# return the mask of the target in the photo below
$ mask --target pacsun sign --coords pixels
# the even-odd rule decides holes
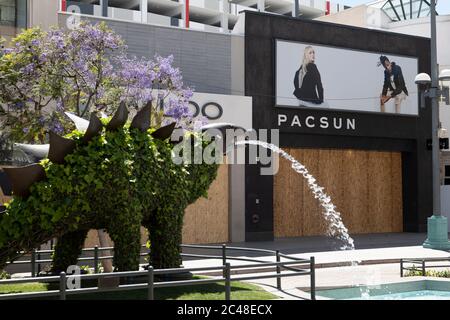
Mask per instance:
[[[291,115],[280,113],[277,116],[277,124],[279,128],[285,127],[302,128],[316,128],[323,129],[348,130],[352,131],[356,130],[357,124],[355,118],[338,117],[324,116],[319,116],[321,117],[310,115],[304,116],[296,114]]]

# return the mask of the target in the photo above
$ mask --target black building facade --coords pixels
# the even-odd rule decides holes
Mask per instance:
[[[253,125],[255,129],[280,129],[280,147],[285,148],[389,151],[401,153],[401,188],[404,232],[425,232],[427,219],[432,213],[432,161],[431,152],[427,147],[426,141],[431,138],[431,108],[428,100],[425,109],[419,106],[417,115],[396,115],[388,113],[317,109],[304,107],[294,108],[276,107],[276,90],[275,86],[276,70],[276,41],[281,40],[315,44],[376,53],[382,52],[389,54],[416,58],[418,62],[418,71],[430,74],[430,40],[425,38],[320,22],[252,12],[246,12],[245,27],[245,95],[253,97]],[[256,165],[247,165],[245,182],[246,198],[246,241],[270,240],[274,238],[274,176],[260,176],[260,167]],[[321,119],[331,122],[335,119],[344,119],[344,128],[336,129],[332,124],[325,128],[315,124]],[[279,122],[280,113],[283,119],[309,119],[311,125],[293,126],[289,125],[290,121]],[[346,120],[350,125],[349,130],[345,129]],[[409,90],[416,91],[417,87]]]

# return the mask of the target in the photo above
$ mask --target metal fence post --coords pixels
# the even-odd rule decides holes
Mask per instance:
[[[99,265],[99,258],[98,260],[99,256],[98,251],[98,246],[97,244],[94,248],[94,272],[97,273],[99,272],[98,263]]]
[[[426,275],[425,268],[425,261],[426,260],[422,259],[422,276],[425,276]]]
[[[150,300],[154,300],[154,271],[153,266],[149,266],[148,269],[148,294],[147,299]]]
[[[38,277],[41,271],[41,266],[40,262],[41,258],[41,254],[38,250],[37,257],[37,262],[36,260],[37,266],[37,275]]]
[[[31,276],[34,277],[35,277],[36,273],[36,249],[34,249],[32,250],[31,259]]]
[[[310,290],[311,296],[311,300],[315,300],[316,299],[315,290],[315,259],[316,258],[312,257],[310,259],[310,265],[311,281],[310,286],[311,286]]]
[[[226,265],[227,262],[226,261],[227,257],[226,259],[226,244],[222,244],[222,265]],[[224,270],[223,277],[225,277],[225,272]]]
[[[400,277],[403,277],[403,259],[400,259]]]
[[[231,276],[230,263],[226,263],[225,266],[224,270],[225,276],[225,300],[229,301],[230,299],[231,301]]]
[[[276,266],[276,271],[278,275],[277,278],[277,289],[280,290],[281,290],[281,279],[280,275],[281,271],[281,266],[279,265]],[[276,250],[276,262],[279,263],[280,263],[281,258],[280,260],[279,250]]]
[[[60,275],[59,286],[60,284],[60,300],[66,300],[66,276],[65,272],[61,272]]]

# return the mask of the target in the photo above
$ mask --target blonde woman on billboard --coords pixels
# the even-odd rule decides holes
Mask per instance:
[[[315,63],[315,52],[312,46],[305,47],[302,62],[300,67],[295,74],[294,81],[294,90],[293,94],[300,100],[299,103],[300,106],[315,107],[327,107],[326,103],[324,103],[324,91],[321,80],[321,76]]]
[[[385,112],[385,105],[390,99],[394,99],[395,109],[396,114],[401,112],[401,103],[408,97],[408,93],[402,72],[401,67],[394,62],[390,62],[386,56],[380,56],[378,65],[383,65],[384,69],[384,83],[382,93],[380,97],[380,108],[381,112]]]

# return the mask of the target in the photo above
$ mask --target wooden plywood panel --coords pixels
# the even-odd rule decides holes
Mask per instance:
[[[183,235],[183,243],[215,243],[228,242],[229,238],[228,231],[229,217],[228,210],[229,206],[228,189],[228,165],[222,164],[219,168],[217,178],[211,185],[208,191],[208,199],[200,198],[186,209],[184,218]]]
[[[303,229],[303,235],[312,235],[323,234],[325,230],[323,226],[321,211],[317,199],[314,198],[312,192],[309,188],[308,184],[305,180],[303,191],[303,222],[304,220],[302,231]],[[304,161],[303,163],[311,174],[315,177],[320,181],[319,156],[320,155],[319,150],[312,150],[304,150]]]
[[[284,194],[280,197],[274,197],[274,212],[283,212],[283,215],[274,215],[274,233],[275,237],[294,237],[302,235],[303,215],[303,179],[301,175],[295,173],[291,167],[291,163],[287,160],[280,157],[280,164],[278,173],[274,177],[274,192]],[[298,160],[301,161],[301,154],[299,150],[291,149],[286,149],[284,150],[293,156]]]
[[[391,153],[391,171],[392,181],[391,185],[392,203],[392,232],[403,232],[403,207],[402,176],[402,157],[400,153]]]
[[[370,152],[369,155],[368,165],[369,175],[369,195],[368,199],[369,205],[369,229],[373,232],[391,232],[392,228],[391,218],[392,214],[392,200],[391,185],[392,181],[391,170],[391,157],[389,152]]]
[[[291,203],[290,207],[292,208],[291,217],[289,221],[289,227],[293,236],[298,235],[303,235],[303,226],[305,222],[304,217],[303,205],[304,201],[304,189],[306,184],[303,176],[292,169],[290,161],[288,164],[288,174],[290,182],[290,189],[285,191],[286,192],[291,193],[287,204]],[[299,162],[303,164],[304,160],[304,156],[301,150],[295,149],[291,149],[291,153]]]
[[[325,188],[324,191],[331,199],[333,203],[336,207],[336,211],[340,211],[344,202],[343,196],[343,189],[340,183],[343,174],[342,167],[342,152],[338,150],[319,150],[319,173],[316,177],[318,185]],[[328,222],[324,219],[322,207],[317,199],[316,201],[318,208],[318,218],[321,224],[321,230],[328,230]]]
[[[368,208],[369,205],[367,200],[368,194],[368,174],[367,170],[368,152],[353,150],[347,150],[342,153],[343,161],[341,183],[342,189],[344,192],[342,196],[344,201],[341,201],[339,208],[338,208],[341,213],[343,221],[347,228],[354,233],[363,233],[369,223]]]
[[[401,232],[403,227],[402,192],[402,185],[401,176],[402,172],[401,153],[348,150],[287,149],[288,152],[306,166],[310,173],[316,178],[317,182],[331,198],[344,223],[351,233]],[[281,160],[279,175],[274,178],[274,207],[275,237],[281,237],[302,236],[324,234],[326,229],[318,200],[313,197],[305,180],[303,184],[303,190],[300,196],[294,192],[304,179],[300,176],[294,173],[290,167],[290,162]],[[303,222],[300,230],[296,224]]]

